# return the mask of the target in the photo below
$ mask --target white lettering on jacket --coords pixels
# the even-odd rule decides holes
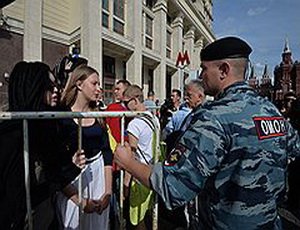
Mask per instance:
[[[286,132],[285,121],[283,117],[254,117],[253,119],[254,121],[258,137],[260,140],[274,137],[283,136],[287,133]]]

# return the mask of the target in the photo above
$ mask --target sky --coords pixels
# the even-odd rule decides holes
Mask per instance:
[[[240,37],[247,41],[251,46],[253,50],[250,56],[251,61],[255,68],[255,72],[257,76],[261,76],[265,65],[267,63],[270,76],[273,76],[273,72],[276,65],[280,64],[282,58],[281,58],[286,38],[288,41],[291,52],[293,61],[300,60],[300,0],[213,0],[213,28],[216,38],[219,38],[230,35],[235,35]]]

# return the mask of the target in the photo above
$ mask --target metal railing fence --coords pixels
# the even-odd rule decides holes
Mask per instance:
[[[24,150],[23,154],[24,154],[25,183],[27,212],[28,224],[29,230],[33,230],[33,224],[31,203],[30,190],[29,156],[28,131],[28,121],[33,119],[37,120],[42,119],[62,119],[69,118],[78,119],[78,150],[81,150],[82,146],[82,131],[81,120],[84,118],[96,118],[117,117],[121,117],[121,144],[124,145],[124,137],[125,117],[151,116],[154,119],[156,119],[148,112],[133,112],[125,111],[123,112],[0,112],[0,120],[23,120],[23,128]],[[124,206],[123,205],[124,194],[123,188],[124,172],[125,171],[121,170],[120,181],[120,215],[121,221],[120,225],[122,230],[124,227],[123,210]],[[79,225],[81,230],[82,230],[81,221],[80,222],[81,217],[82,205],[82,187],[81,172],[79,176],[78,191],[79,201],[80,205],[79,218]],[[155,196],[155,203],[153,211],[153,225],[152,229],[154,230],[158,229],[158,209],[157,196]],[[159,151],[159,142],[160,130],[158,126],[155,126],[156,140],[155,147],[156,145],[156,153],[160,152]],[[159,158],[158,154],[155,154],[155,158],[154,161],[157,162]],[[160,107],[153,107],[154,110]],[[154,125],[155,121],[153,120]]]

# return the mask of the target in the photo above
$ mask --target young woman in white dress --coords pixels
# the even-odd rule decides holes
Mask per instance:
[[[90,118],[84,118],[82,121],[82,147],[86,160],[85,166],[81,169],[82,179],[82,204],[81,223],[82,229],[88,230],[101,229],[108,229],[109,223],[109,203],[112,190],[112,153],[109,144],[108,136],[105,124],[100,119]],[[57,204],[59,219],[63,229],[79,229],[79,210],[78,181],[80,169],[72,163],[72,154],[77,150],[78,144],[78,123],[77,119],[64,119],[61,123],[61,130],[65,144],[65,150],[62,156],[62,162],[64,174],[68,182],[64,188],[57,196]],[[95,111],[96,107],[96,102],[100,92],[100,87],[99,76],[96,70],[88,66],[82,66],[75,69],[67,83],[64,91],[62,95],[62,105],[74,112],[84,112]]]

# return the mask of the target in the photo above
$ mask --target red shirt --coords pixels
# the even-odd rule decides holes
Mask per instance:
[[[110,128],[111,132],[113,136],[117,142],[117,143],[121,143],[121,118],[119,117],[107,117],[106,120],[106,122]],[[113,103],[108,105],[106,111],[127,111],[127,109],[120,103]]]
[[[106,120],[106,122],[109,127],[111,131],[112,136],[114,137],[117,143],[121,143],[121,118],[119,117],[107,117]],[[118,103],[113,103],[108,105],[106,111],[127,111],[127,110],[120,102]],[[113,161],[113,171],[117,171],[119,170],[116,164]],[[124,135],[124,140],[127,141],[128,141],[128,136],[126,135]],[[123,129],[126,130],[126,127]]]

